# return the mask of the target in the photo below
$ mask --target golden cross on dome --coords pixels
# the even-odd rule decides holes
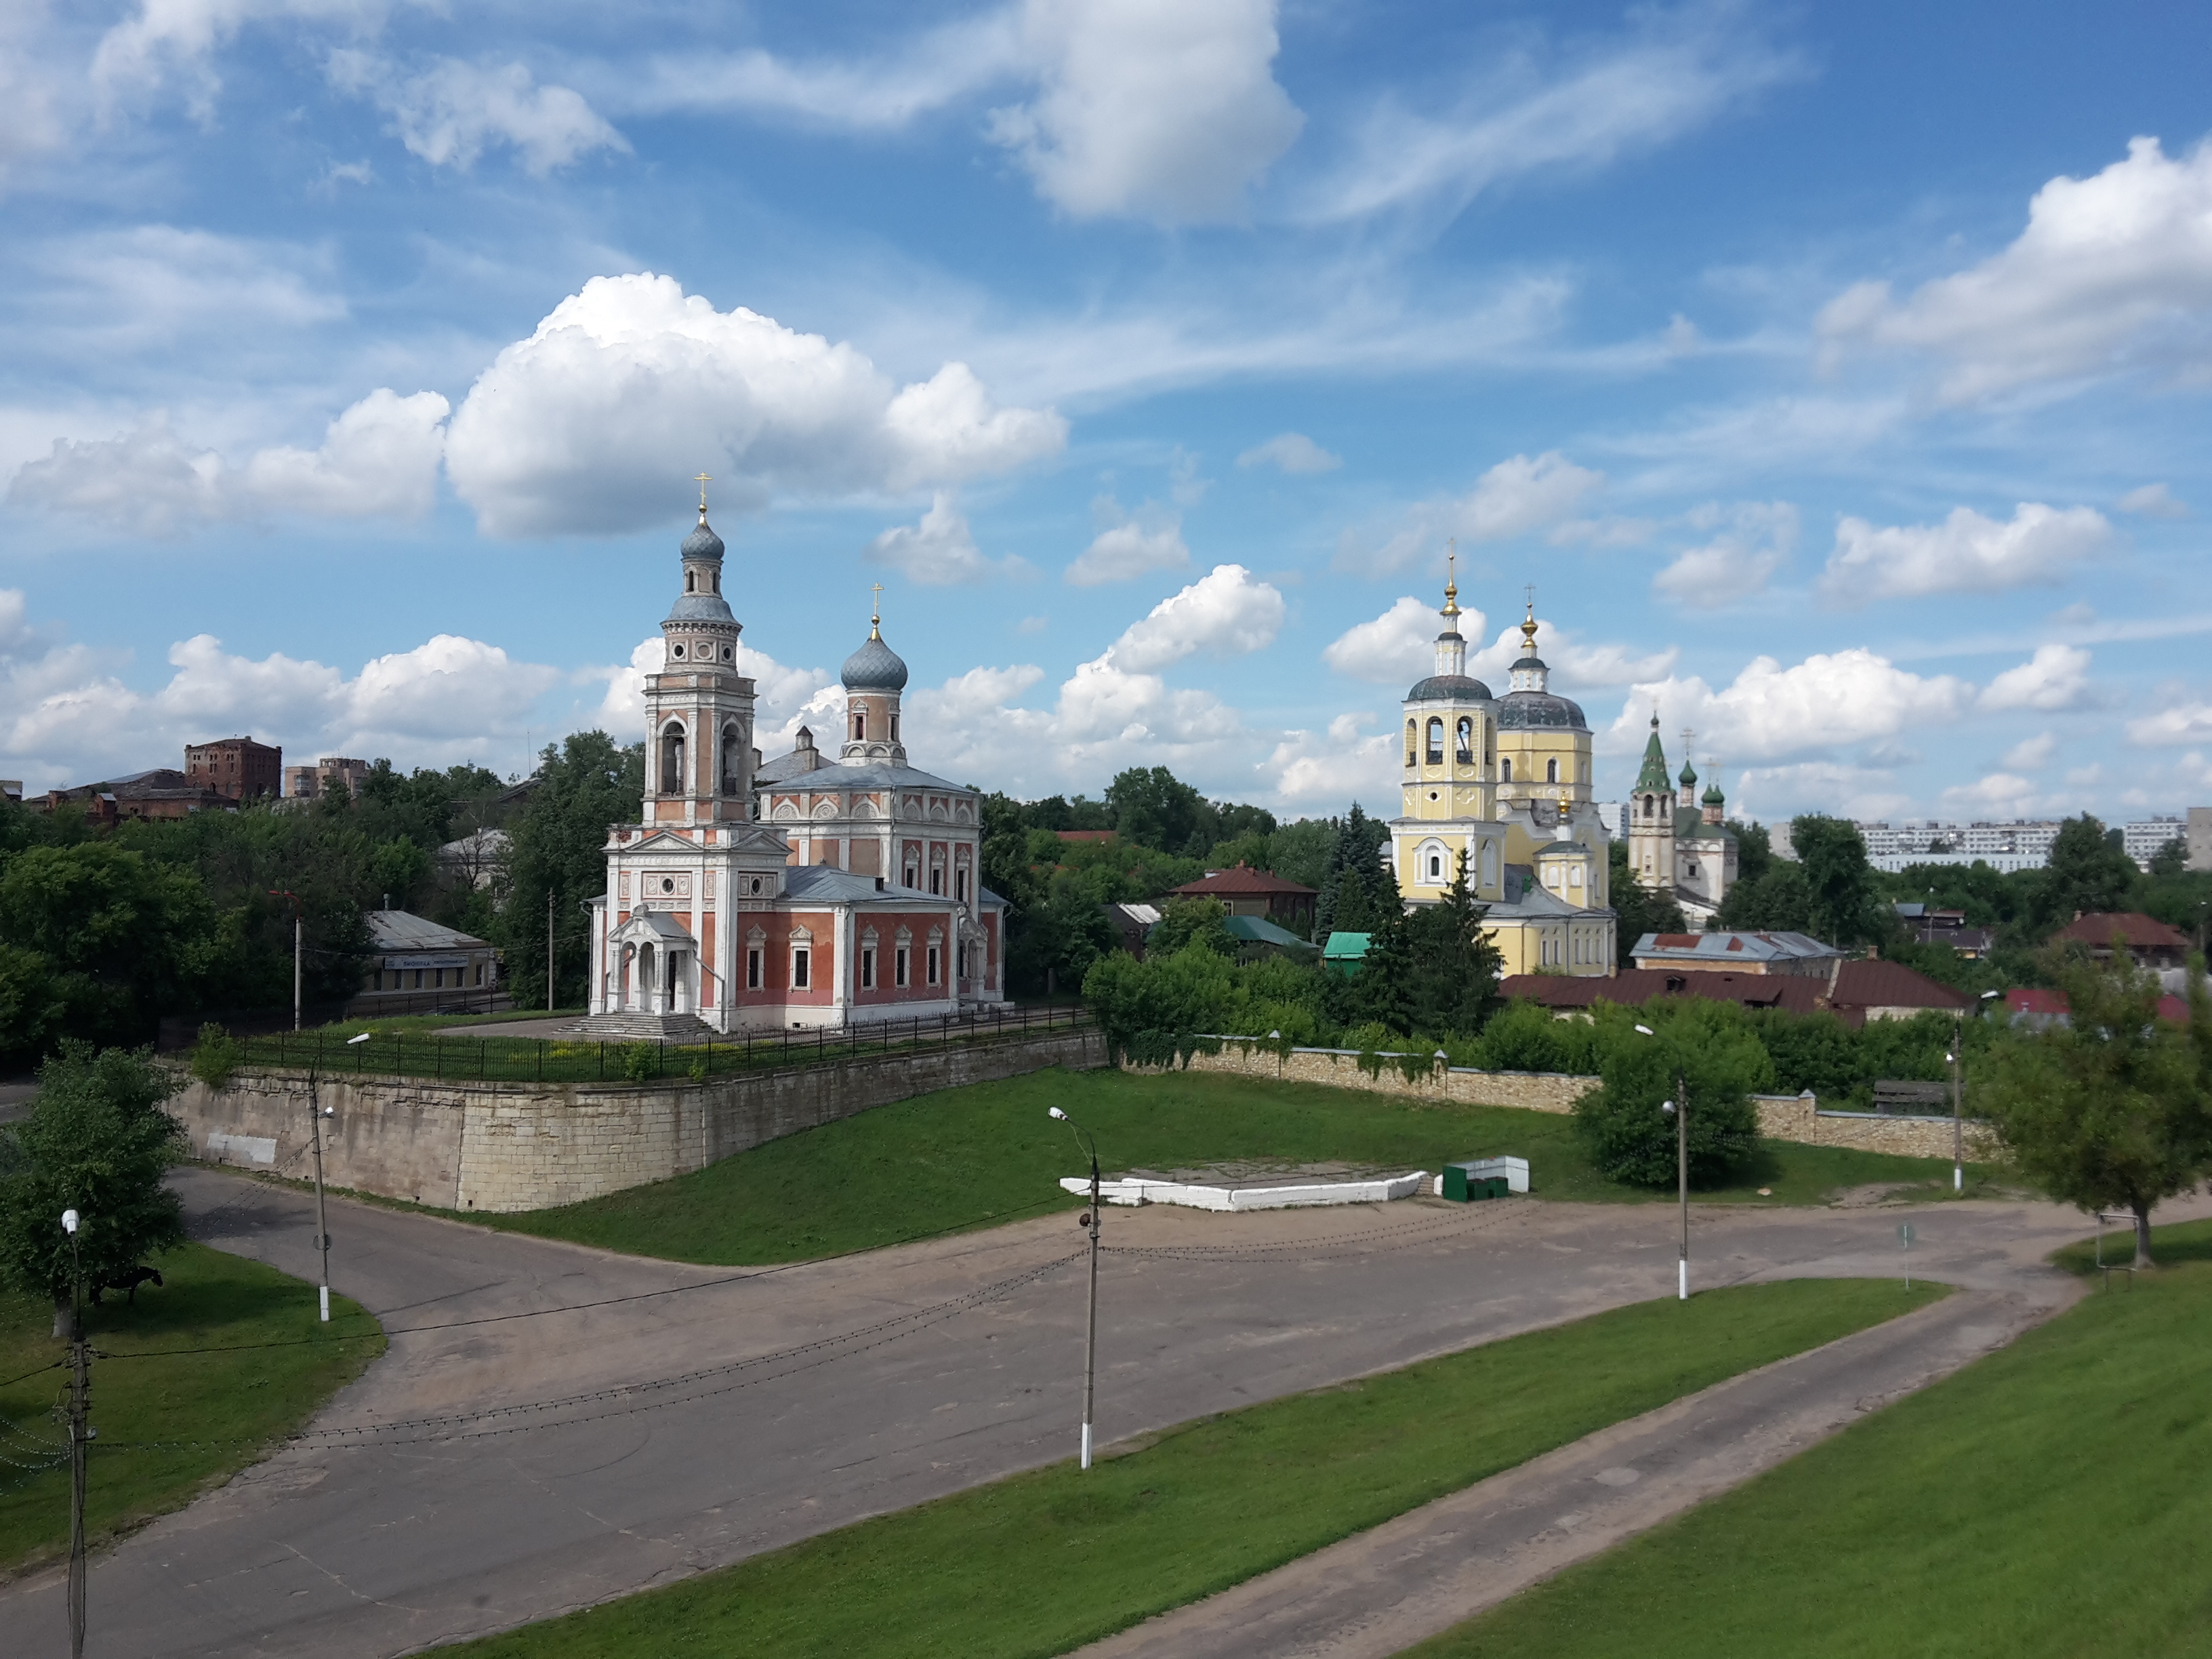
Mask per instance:
[[[700,498],[699,509],[703,520],[708,507],[706,486],[711,480],[711,476],[702,472],[696,476],[695,480],[700,486]]]
[[[1448,541],[1448,580],[1445,592],[1446,603],[1441,614],[1448,617],[1455,617],[1461,614],[1456,600],[1455,567],[1455,537]]]
[[[880,594],[883,590],[882,583],[872,584],[872,639],[880,639]]]

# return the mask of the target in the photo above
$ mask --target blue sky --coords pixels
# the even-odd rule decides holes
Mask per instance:
[[[708,472],[771,754],[823,708],[880,580],[887,635],[913,667],[907,729],[918,764],[1023,795],[1098,788],[1123,765],[1166,763],[1211,792],[1301,815],[1392,804],[1395,701],[1426,662],[1450,538],[1495,684],[1530,583],[1550,663],[1599,733],[1601,793],[1624,792],[1655,704],[1676,754],[1686,726],[1747,815],[2007,817],[2089,808],[2113,819],[2212,800],[2207,406],[2212,363],[2212,13],[2183,5],[1346,5],[1243,0],[1019,0],[1004,6],[423,5],[403,0],[20,0],[0,14],[0,769],[37,789],[177,760],[185,740],[246,730],[287,750],[519,769],[549,736],[600,723],[628,739],[699,471]]]

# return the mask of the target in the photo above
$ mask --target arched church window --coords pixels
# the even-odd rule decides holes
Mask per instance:
[[[1430,879],[1433,881],[1441,879],[1443,861],[1440,854],[1431,854],[1428,860]]]
[[[894,711],[890,716],[890,738],[894,744],[899,740],[899,714]]]
[[[1510,783],[1512,780],[1512,762],[1510,757],[1505,757],[1499,762],[1499,776],[1501,781]]]
[[[1555,783],[1559,781],[1559,762],[1555,757],[1547,761],[1547,781]]]
[[[741,749],[739,728],[734,721],[725,725],[720,734],[721,759],[720,763],[720,792],[727,797],[740,794]]]
[[[866,741],[866,719],[865,711],[854,712],[853,718],[853,737],[854,741]]]
[[[1417,763],[1417,723],[1412,720],[1407,720],[1406,732],[1406,765],[1412,766]]]
[[[696,573],[689,571],[685,572],[685,590],[688,594],[696,591]]]
[[[1432,765],[1441,764],[1443,758],[1443,723],[1440,717],[1431,717],[1427,723],[1426,736],[1426,763]]]
[[[685,732],[681,723],[672,721],[663,730],[661,739],[661,778],[659,793],[678,794],[684,793]]]
[[[1456,760],[1461,765],[1471,764],[1473,761],[1473,723],[1470,718],[1462,715],[1456,722]]]

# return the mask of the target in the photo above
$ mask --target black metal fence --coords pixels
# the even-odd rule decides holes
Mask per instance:
[[[695,1041],[598,1039],[584,1035],[543,1039],[374,1031],[349,1033],[343,1028],[248,1037],[243,1044],[247,1066],[334,1074],[430,1077],[440,1080],[528,1082],[703,1080],[712,1076],[806,1066],[829,1061],[1012,1040],[1048,1030],[1089,1025],[1091,1017],[1079,1004],[980,1009],[953,1015],[815,1030],[765,1032]]]

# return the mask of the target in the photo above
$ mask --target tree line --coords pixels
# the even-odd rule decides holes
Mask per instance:
[[[525,1006],[544,996],[547,896],[553,898],[558,995],[572,1006],[583,999],[589,933],[582,902],[605,890],[604,844],[608,824],[637,820],[642,797],[642,750],[588,732],[545,750],[526,799],[491,771],[471,764],[404,773],[377,760],[356,792],[294,805],[251,800],[236,810],[98,827],[70,805],[48,814],[11,803],[0,805],[0,1067],[21,1068],[68,1038],[127,1048],[150,1041],[162,1018],[283,1010],[291,1004],[295,914],[303,921],[302,997],[310,1005],[339,1002],[360,989],[371,957],[366,913],[382,907],[409,910],[505,947],[511,988]],[[440,848],[483,830],[501,830],[513,839],[508,857],[490,866],[441,860]]]

